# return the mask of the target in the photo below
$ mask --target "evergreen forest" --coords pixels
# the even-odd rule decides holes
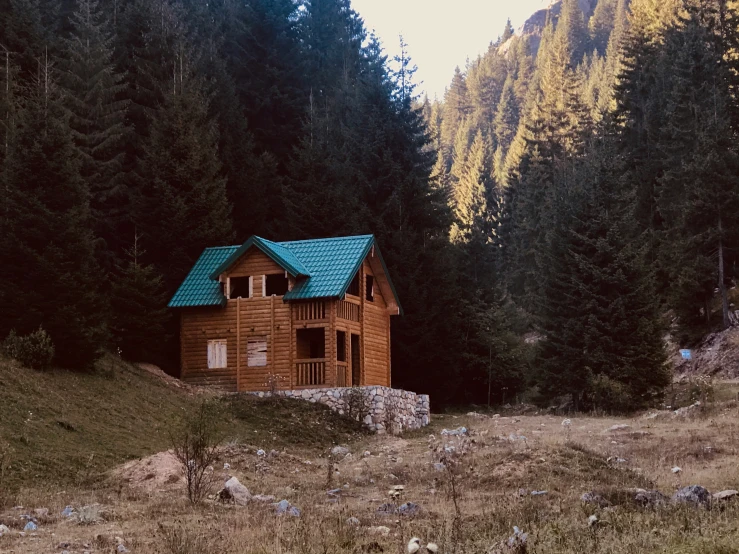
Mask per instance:
[[[107,349],[133,361],[151,361],[174,373],[178,366],[177,317],[165,305],[205,247],[241,243],[254,233],[275,241],[375,233],[406,313],[392,327],[393,386],[431,394],[436,405],[512,402],[517,398],[545,404],[564,399],[576,408],[635,409],[656,401],[671,380],[665,336],[684,346],[735,322],[731,292],[739,267],[739,6],[732,0],[600,0],[584,12],[578,0],[561,0],[538,37],[516,34],[510,24],[497,31],[486,53],[455,72],[442,100],[421,97],[405,47],[391,60],[347,0],[0,0],[0,337],[44,329],[53,340],[56,366],[84,371]]]

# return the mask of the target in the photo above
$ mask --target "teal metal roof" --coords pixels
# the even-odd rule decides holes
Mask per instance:
[[[241,246],[210,248],[205,250],[169,304],[170,307],[182,307],[222,305],[226,302],[217,278],[253,246],[258,248],[297,279],[296,285],[283,297],[284,301],[343,297],[357,271],[373,246],[380,260],[395,299],[399,306],[397,295],[373,235],[354,236],[275,243],[254,235]]]
[[[336,297],[342,297],[374,242],[374,237],[370,235],[287,242],[281,244],[295,253],[298,258],[302,260],[310,273],[310,278],[299,280],[291,291],[284,296],[284,300],[293,300]]]
[[[225,247],[207,248],[201,255],[190,272],[169,303],[169,307],[219,306],[224,305],[226,300],[221,290],[220,283],[211,279],[210,275],[214,267],[218,267],[222,262],[230,257],[239,247],[235,246]]]
[[[219,276],[242,256],[247,250],[253,246],[258,248],[279,265],[285,269],[288,273],[294,277],[305,276],[311,276],[308,271],[290,249],[284,247],[284,243],[276,243],[257,236],[251,236],[243,245],[238,248],[212,272],[211,279],[218,279]]]

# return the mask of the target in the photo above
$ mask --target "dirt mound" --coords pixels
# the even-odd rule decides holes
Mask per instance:
[[[136,366],[161,380],[168,385],[181,389],[184,391],[192,394],[196,394],[208,391],[208,389],[191,385],[186,383],[175,377],[168,374],[156,365],[147,363],[137,363]]]
[[[723,379],[732,379],[739,378],[739,328],[732,327],[724,331],[708,334],[699,344],[696,348],[692,349],[692,360],[684,360],[678,351],[674,356],[674,366],[678,376],[707,375]]]
[[[114,471],[114,475],[119,478],[133,488],[143,489],[149,492],[170,488],[174,484],[181,480],[183,474],[182,467],[177,460],[172,451],[164,451],[141,459],[130,461]]]

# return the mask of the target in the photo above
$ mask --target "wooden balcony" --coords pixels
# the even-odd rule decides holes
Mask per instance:
[[[294,308],[294,321],[305,321],[326,320],[328,317],[328,310],[325,302],[321,301],[315,301],[311,302],[303,302],[295,303]]]
[[[359,322],[360,320],[360,307],[358,304],[344,300],[337,301],[337,316],[338,318],[350,321]]]
[[[326,382],[326,358],[320,359],[308,359],[296,360],[296,380],[297,386],[305,387],[312,386],[323,386]]]

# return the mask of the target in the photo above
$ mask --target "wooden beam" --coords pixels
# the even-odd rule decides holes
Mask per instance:
[[[241,338],[240,315],[240,309],[241,297],[237,297],[237,342],[236,365],[236,388],[237,392],[240,392],[240,374],[241,366],[240,362],[241,356],[241,344],[240,340]]]

